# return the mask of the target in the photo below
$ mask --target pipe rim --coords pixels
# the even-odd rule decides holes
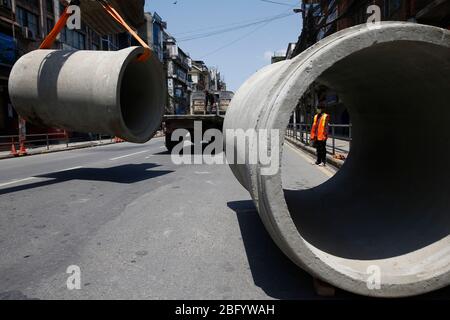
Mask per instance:
[[[151,110],[148,110],[149,116],[148,125],[143,131],[141,128],[140,132],[135,132],[127,123],[124,114],[124,107],[122,104],[122,88],[124,84],[124,80],[125,74],[130,66],[130,64],[137,63],[144,67],[151,68],[152,72],[160,74],[160,77],[152,77],[151,81],[152,85],[158,85],[161,92],[164,92],[164,84],[162,72],[162,67],[153,54],[151,54],[148,60],[143,62],[137,62],[137,58],[144,53],[144,48],[135,46],[130,48],[122,49],[125,54],[126,52],[126,57],[123,61],[120,71],[118,75],[116,91],[116,99],[119,110],[119,120],[124,134],[120,136],[126,140],[137,143],[144,143],[150,140],[155,133],[162,120],[163,114],[163,107],[158,108],[151,105]],[[152,96],[162,105],[161,96],[161,94],[156,93]],[[149,82],[149,88],[150,86],[150,80]]]
[[[389,297],[398,297],[411,296],[428,292],[450,285],[450,265],[437,275],[417,281],[405,281],[397,276],[390,280],[401,280],[396,283],[381,283],[381,290],[369,290],[366,281],[361,279],[361,275],[332,265],[324,261],[328,256],[325,252],[321,255],[301,236],[292,219],[282,191],[282,184],[280,171],[276,176],[262,176],[258,170],[256,179],[258,187],[257,194],[259,213],[269,221],[273,230],[281,237],[281,241],[288,246],[283,250],[294,262],[310,273],[336,286],[346,290],[368,296]],[[300,98],[308,86],[321,74],[328,69],[327,64],[331,64],[347,56],[346,54],[339,59],[336,54],[341,46],[348,48],[348,44],[353,44],[352,39],[370,33],[374,33],[376,41],[380,41],[386,33],[397,37],[402,36],[402,40],[423,41],[423,27],[427,33],[427,41],[434,44],[438,43],[445,46],[449,47],[450,33],[438,28],[408,23],[384,22],[381,30],[369,30],[366,25],[357,26],[337,33],[331,38],[312,47],[293,60],[291,66],[296,68],[280,86],[275,99],[271,101],[269,110],[258,123],[258,128],[281,129],[280,136],[283,137],[289,120],[290,113],[280,112],[287,104],[292,111],[295,107],[294,100],[288,90],[297,89],[296,98]],[[324,64],[316,63],[321,67],[312,69],[306,72],[307,66],[305,61],[315,62],[317,51],[333,44],[337,46],[329,50],[326,57],[321,51],[322,59],[318,59]],[[361,50],[370,46],[370,40],[358,48]],[[267,198],[268,194],[277,196],[276,202]],[[294,84],[300,80],[301,78],[302,86]],[[280,160],[283,151],[280,147]],[[305,80],[305,71],[308,76]],[[400,40],[397,38],[390,41]],[[440,33],[441,37],[437,37]]]

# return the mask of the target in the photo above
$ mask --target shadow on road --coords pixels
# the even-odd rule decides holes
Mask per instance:
[[[125,184],[131,184],[154,178],[171,173],[174,171],[162,170],[149,170],[160,166],[152,163],[143,163],[141,164],[130,164],[107,168],[80,168],[72,170],[58,172],[35,176],[35,178],[47,178],[52,180],[48,180],[11,187],[0,190],[0,195],[36,188],[47,186],[63,182],[74,180],[101,181]]]
[[[228,207],[235,211],[237,216],[245,248],[255,285],[263,289],[268,296],[278,299],[321,299],[314,293],[312,278],[305,272],[299,268],[286,257],[274,243],[263,225],[252,201],[251,200],[241,201],[229,202]]]
[[[342,299],[346,300],[351,299],[371,299],[366,297],[361,296],[337,289],[336,294],[334,298],[322,298],[315,294],[312,277],[298,267],[285,256],[272,240],[261,221],[253,202],[249,200],[241,201],[228,202],[228,207],[236,212],[245,248],[255,285],[263,289],[268,296],[278,299]],[[414,300],[425,300],[429,299],[448,300],[450,296],[450,286],[434,292],[411,298]]]

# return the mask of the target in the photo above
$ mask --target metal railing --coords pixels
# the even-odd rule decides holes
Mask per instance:
[[[331,148],[332,150],[332,154],[335,155],[337,150],[345,152],[348,152],[348,150],[344,150],[336,147],[336,140],[346,141],[349,142],[349,148],[351,147],[352,137],[352,124],[328,124],[332,134],[328,135],[332,142]],[[312,124],[292,124],[292,123],[288,125],[286,132],[286,136],[290,137],[307,145],[311,145],[310,133],[312,128]],[[341,135],[336,135],[336,128],[342,128],[347,129],[347,134]]]
[[[25,136],[25,140],[23,140],[24,146],[27,148],[36,148],[45,147],[48,151],[52,146],[65,144],[68,149],[70,143],[93,142],[98,141],[109,140],[113,141],[113,137],[108,135],[94,134],[87,136],[80,136],[82,137],[72,136],[72,137],[64,133],[48,133],[44,134],[29,134]],[[16,148],[19,148],[21,143],[19,135],[7,135],[5,136],[0,136],[0,151],[6,151],[11,150],[12,145],[14,144]]]

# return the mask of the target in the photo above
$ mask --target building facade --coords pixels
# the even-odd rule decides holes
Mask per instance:
[[[381,10],[381,21],[407,21],[431,25],[450,29],[450,0],[444,0],[318,0],[304,0],[300,11],[303,17],[303,28],[297,43],[287,58],[293,58],[323,38],[343,29],[367,22],[369,15],[367,11],[369,5],[378,5]],[[329,106],[328,111],[331,115],[331,122],[338,124],[349,124],[351,120],[348,111],[336,93],[331,89],[314,83],[301,100],[292,118],[293,123],[311,123],[316,107],[319,103]]]
[[[192,61],[192,66],[191,70],[189,74],[189,79],[192,85],[192,89],[194,92],[209,91],[210,89],[210,82],[211,82],[209,69],[204,61],[198,60]]]
[[[188,77],[192,67],[192,61],[189,55],[182,50],[177,44],[175,38],[171,37],[170,35],[166,34],[164,45],[165,70],[167,71],[167,80],[168,96],[167,113],[174,114],[190,114],[190,107],[192,87]]]
[[[200,100],[204,101],[205,108],[201,107],[204,110],[210,112],[216,108],[217,108],[221,95],[226,95],[227,86],[218,68],[216,67],[208,67],[203,60],[197,60],[192,62],[192,68],[189,74],[189,79],[192,85],[191,106],[195,105],[193,99],[197,100],[196,104],[198,104]]]
[[[217,67],[211,67],[209,70],[210,86],[209,90],[215,92],[222,91],[226,91],[226,84],[223,79],[220,72]]]
[[[11,105],[8,93],[8,78],[13,65],[21,56],[33,50],[37,49],[45,37],[52,29],[55,23],[59,18],[64,8],[59,0],[0,0],[0,7],[0,128],[0,135],[16,135],[18,131],[18,116]],[[116,50],[130,46],[132,42],[131,37],[126,33],[117,31],[117,23],[109,21],[113,18],[103,13],[88,19],[83,19],[83,10],[81,14],[82,20],[81,30],[71,30],[64,28],[54,45],[55,49],[105,50]],[[118,10],[127,17],[129,21],[140,21],[140,10],[130,11],[126,14]],[[27,124],[27,133],[43,133],[49,130],[37,127]],[[143,15],[144,0],[132,0],[137,9],[142,2],[141,10]],[[83,20],[91,21],[95,29]],[[104,34],[109,31],[115,32],[111,34]]]
[[[163,65],[165,70],[167,85],[167,96],[165,110],[165,114],[184,114],[189,113],[190,107],[191,84],[188,76],[192,67],[192,61],[188,54],[180,48],[175,39],[166,30],[168,25],[156,12],[152,13],[148,12],[145,15],[145,25],[139,30],[142,37],[149,45],[154,53]]]
[[[140,35],[147,43],[151,48],[154,54],[157,56],[161,63],[164,63],[164,39],[166,31],[167,24],[156,12],[154,13],[146,12],[144,15],[145,19],[145,23],[139,30]]]
[[[188,53],[180,47],[175,38],[167,32],[168,25],[158,13],[152,13],[148,12],[144,14],[145,18],[145,24],[139,30],[140,35],[150,46],[163,65],[165,70],[167,85],[167,96],[165,110],[165,114],[171,115],[175,114],[180,115],[192,113],[192,95],[205,95],[206,92],[221,91],[226,90],[226,86],[217,68],[209,68],[204,61],[197,60],[193,61]]]
[[[450,2],[446,0],[336,0],[303,0],[301,10],[303,18],[303,23],[302,32],[293,53],[293,57],[297,55],[313,44],[325,37],[343,29],[360,24],[365,23],[369,16],[366,9],[371,5],[376,5],[381,8],[381,21],[407,21],[414,22],[436,26],[443,28],[450,28]]]

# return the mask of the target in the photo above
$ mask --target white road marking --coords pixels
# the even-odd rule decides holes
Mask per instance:
[[[27,178],[14,180],[1,184],[0,183],[0,187],[8,186],[9,185],[16,184],[22,182],[29,181],[37,178],[33,177],[29,177]]]
[[[14,180],[4,183],[0,184],[0,187],[2,187],[10,185],[28,181],[36,179],[38,179],[41,174],[39,174],[34,176],[22,179],[18,179]],[[82,166],[76,166],[78,167],[74,167],[56,171],[51,172],[46,174],[58,173],[63,172],[70,171],[78,169],[83,168]]]
[[[113,161],[129,157],[140,154],[145,153],[150,151],[146,150],[143,150],[145,151],[142,151],[126,155],[117,157],[115,158],[111,158],[110,161]]]
[[[286,145],[288,146],[295,152],[303,158],[309,163],[310,163],[313,158],[308,156],[293,146],[287,141],[286,140]],[[325,168],[327,167],[323,167],[317,166],[315,164],[314,168],[318,169],[328,177],[330,178],[334,176],[335,174],[335,172],[330,169]]]

